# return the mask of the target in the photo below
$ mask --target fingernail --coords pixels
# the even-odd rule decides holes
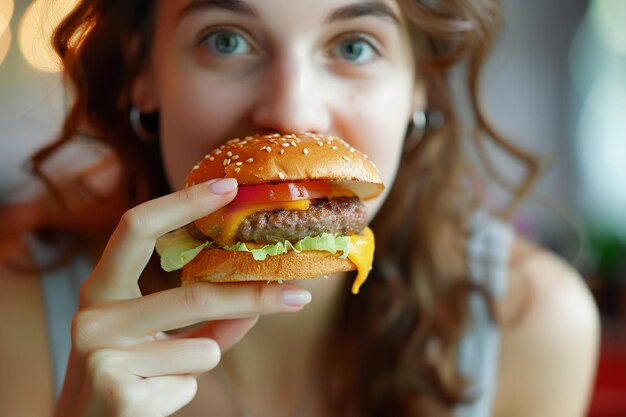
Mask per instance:
[[[228,194],[234,191],[237,187],[237,180],[233,178],[225,178],[216,181],[210,184],[209,189],[215,194],[223,195]]]
[[[281,294],[281,302],[285,305],[294,307],[301,306],[305,305],[311,302],[312,298],[311,293],[305,290],[297,289],[284,289]]]

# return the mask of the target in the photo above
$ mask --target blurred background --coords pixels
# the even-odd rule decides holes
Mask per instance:
[[[603,325],[602,354],[590,416],[626,416],[626,17],[626,0],[504,0],[505,28],[483,76],[483,104],[495,127],[508,139],[527,150],[543,157],[545,171],[531,198],[520,209],[515,218],[517,232],[544,244],[576,266],[592,289],[602,313]],[[41,185],[31,179],[24,168],[30,154],[57,135],[66,107],[66,99],[58,64],[47,42],[52,28],[73,5],[76,0],[0,0],[0,208],[27,202],[40,191]],[[75,149],[69,149],[57,158],[54,169],[71,174],[96,160],[103,152],[85,142]],[[514,183],[524,170],[496,149],[491,147],[488,152],[499,172]],[[486,191],[495,206],[506,204],[508,196],[505,190],[493,184]]]

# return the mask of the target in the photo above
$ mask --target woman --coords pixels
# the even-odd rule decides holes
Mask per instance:
[[[56,416],[198,416],[459,415],[579,416],[585,413],[594,372],[598,337],[597,311],[578,275],[553,256],[512,235],[509,227],[482,211],[473,173],[461,151],[461,131],[444,77],[456,63],[467,62],[467,83],[477,130],[528,164],[532,175],[532,160],[500,139],[486,124],[477,102],[478,74],[498,24],[499,8],[495,1],[457,0],[304,1],[240,0],[103,1],[83,1],[55,33],[55,44],[76,94],[59,143],[85,132],[110,146],[119,163],[94,182],[119,184],[115,192],[90,204],[45,177],[69,207],[67,216],[46,229],[77,231],[86,250],[76,253],[77,240],[56,241],[52,248],[77,255],[59,269],[43,269],[43,281],[7,267],[1,293],[13,295],[2,303],[3,317],[20,317],[19,330],[3,319],[3,334],[15,335],[3,346],[5,375],[20,375],[2,387],[0,403],[7,415],[51,413],[53,382],[41,376],[64,359],[46,360],[45,346],[59,353],[56,332],[38,297],[42,294],[50,314],[67,324],[72,313],[59,318],[59,284],[95,265],[81,289],[79,310],[72,322],[72,349]],[[390,192],[369,207],[377,240],[376,265],[360,296],[350,296],[342,277],[296,284],[195,285],[183,288],[167,283],[149,261],[157,237],[225,205],[236,195],[236,183],[218,179],[177,193],[188,170],[210,149],[230,138],[275,131],[336,134],[373,158]],[[444,120],[419,132],[425,106]],[[42,264],[46,248],[40,239],[30,239],[28,250]],[[35,157],[35,169],[60,145],[56,144]],[[517,191],[512,208],[531,184],[533,176]],[[100,238],[114,228],[110,241]]]

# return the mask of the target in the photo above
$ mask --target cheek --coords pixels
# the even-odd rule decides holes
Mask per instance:
[[[244,97],[233,88],[220,88],[209,82],[194,82],[193,78],[179,77],[180,82],[175,85],[163,90],[161,112],[161,145],[166,173],[173,188],[180,188],[189,170],[207,153],[230,137],[236,136],[232,126],[237,126],[246,104],[237,97]]]
[[[411,97],[409,83],[398,86],[378,89],[370,94],[355,97],[358,102],[359,113],[355,113],[354,121],[350,122],[352,132],[350,136],[353,140],[355,146],[368,155],[377,167],[385,184],[385,190],[381,196],[374,200],[366,203],[370,217],[374,216],[384,201],[394,182],[401,159],[405,133],[408,125],[411,109]]]

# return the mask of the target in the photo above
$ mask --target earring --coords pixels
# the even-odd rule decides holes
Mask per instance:
[[[407,131],[405,138],[404,152],[409,152],[413,150],[421,141],[425,135],[428,125],[428,119],[427,112],[421,109],[418,109],[412,114]]]
[[[129,118],[131,127],[136,136],[142,141],[146,143],[154,142],[156,138],[154,134],[145,128],[144,124],[142,120],[142,115],[140,111],[136,106],[132,106],[129,113]]]

